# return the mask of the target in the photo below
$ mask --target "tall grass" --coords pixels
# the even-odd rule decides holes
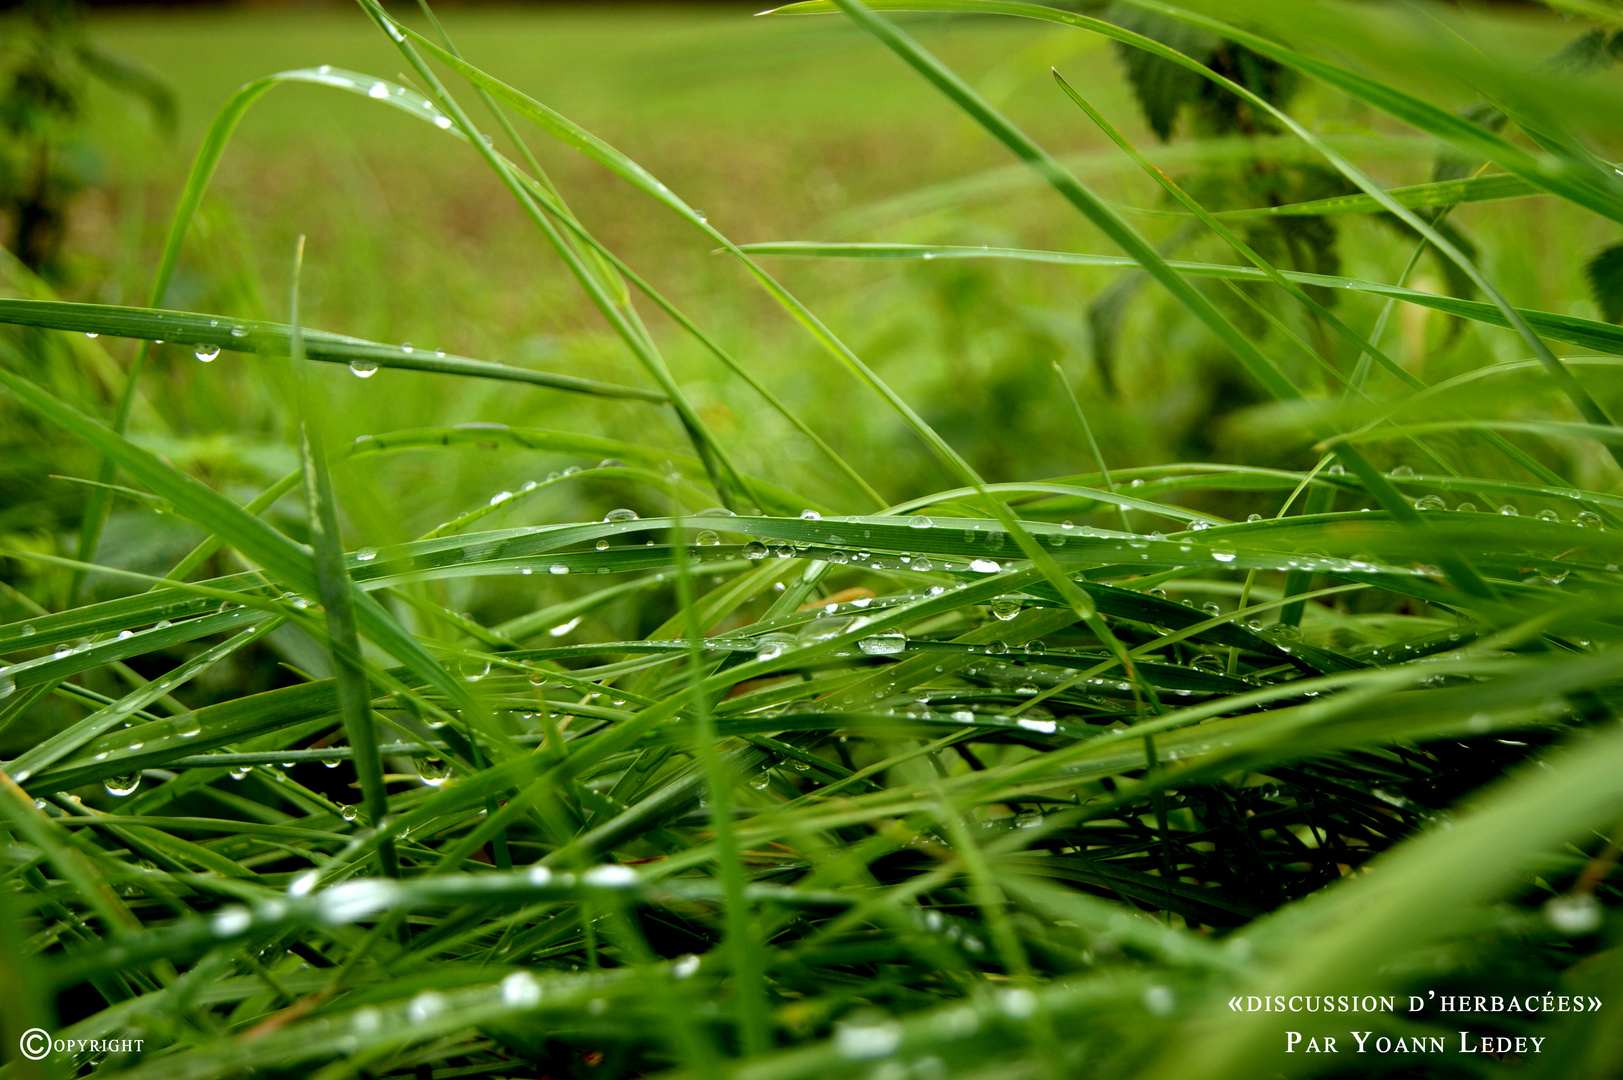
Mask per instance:
[[[390,79],[327,67],[256,77],[223,107],[202,142],[162,246],[146,308],[69,302],[9,264],[0,382],[19,443],[92,476],[74,532],[7,545],[0,735],[10,745],[1,790],[0,1021],[8,1076],[822,1077],[1257,1077],[1282,1074],[1617,1076],[1615,866],[1623,816],[1623,732],[1617,731],[1619,541],[1617,327],[1576,310],[1531,309],[1447,219],[1469,203],[1534,198],[1601,222],[1623,220],[1610,83],[1532,66],[1444,12],[1372,5],[1133,1],[1133,7],[1235,44],[1405,128],[1417,161],[1466,159],[1465,176],[1387,188],[1329,133],[1174,45],[1084,13],[1007,0],[798,3],[780,15],[844,17],[1055,192],[1052,215],[1080,215],[1101,250],[811,239],[741,245],[616,146],[478,66],[431,18],[406,21],[361,0],[404,74]],[[475,155],[629,358],[616,381],[379,343],[309,325],[302,248],[286,251],[293,303],[280,320],[176,310],[170,290],[216,168],[254,104],[291,83],[313,84],[419,121],[424,152]],[[1274,447],[1254,463],[1170,462],[1123,467],[1089,420],[1111,404],[1056,364],[1038,388],[1082,473],[1013,480],[982,475],[957,428],[935,423],[778,276],[806,258],[1040,263],[1143,272],[1156,288],[1130,358],[1192,338],[1243,381],[1249,437]],[[1056,71],[1052,107],[1107,136],[1170,200],[1131,208],[1109,200],[883,12],[889,8],[1037,21],[1148,53],[1242,102],[1343,182],[1348,194],[1287,206],[1206,206],[1100,107],[1078,72]],[[598,236],[542,164],[558,146],[582,155],[714,249],[844,383],[837,411],[775,392],[755,348],[737,349]],[[167,438],[153,340],[249,381],[285,436],[274,485],[229,493]],[[319,363],[344,364],[382,393],[401,369],[613,407],[564,429],[494,423],[387,427],[341,440],[343,396],[323,393]],[[404,495],[375,480],[386,461],[499,462],[542,452],[579,463],[393,543]],[[1395,218],[1405,245],[1362,254],[1346,277],[1279,266],[1251,226],[1292,216],[1340,220]],[[692,350],[754,396],[759,432],[790,432],[817,456],[811,469],[778,469],[672,371],[672,350]],[[811,417],[904,429],[952,486],[932,493],[858,466],[850,442]],[[127,504],[186,525],[192,548],[154,574],[131,568]],[[1304,995],[1391,996],[1400,1007],[1347,1014],[1237,1011],[1232,1002]],[[595,519],[489,528],[580,489],[626,505]],[[1605,1000],[1600,1012],[1438,1012],[1437,998]],[[1492,1063],[1453,1051],[1459,1033],[1541,1036],[1541,1050]],[[1381,1038],[1446,1036],[1449,1052],[1352,1059],[1350,1028]],[[1428,309],[1456,321],[1420,344],[1455,366],[1441,373],[1390,327]],[[25,1058],[13,1052],[29,1028],[117,1047]],[[1421,258],[1445,265],[1464,296],[1409,280]],[[1170,218],[1201,246],[1172,258],[1155,223]],[[489,613],[457,610],[470,578],[493,584]],[[1341,1039],[1342,1055],[1292,1050],[1285,1033]],[[1581,5],[1604,44],[1623,24],[1609,6]],[[1457,111],[1481,97],[1507,118],[1497,129]],[[116,337],[141,342],[121,367],[101,347]]]

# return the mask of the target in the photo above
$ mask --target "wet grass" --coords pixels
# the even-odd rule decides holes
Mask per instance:
[[[1606,996],[1616,989],[1617,669],[1619,332],[1585,290],[1585,258],[1622,222],[1608,72],[1557,77],[1534,65],[1572,24],[1456,19],[1457,38],[1419,33],[1408,9],[1249,3],[1244,26],[1210,23],[1219,7],[1143,6],[1240,40],[1314,87],[1249,137],[1147,138],[1112,67],[1111,38],[1241,97],[1253,93],[1156,40],[1061,10],[993,2],[915,4],[964,17],[919,21],[843,0],[748,24],[558,17],[559,68],[525,74],[515,15],[397,23],[373,4],[287,49],[288,74],[230,47],[233,21],[179,78],[220,107],[184,180],[156,166],[95,209],[81,256],[102,268],[61,291],[8,263],[0,367],[8,429],[0,690],[3,1028],[121,1045],[0,1066],[13,1076],[1240,1077],[1345,1073],[1345,1059],[1286,1052],[1285,1034],[1538,1035],[1541,1053],[1491,1066],[1459,1054],[1384,1059],[1358,1075],[1608,1076],[1615,1033],[1601,1012],[1406,1013],[1409,996]],[[1231,164],[1259,159],[1326,169],[1337,201],[1251,214]],[[1303,994],[1391,996],[1398,1008],[1275,1017],[1231,1002]],[[1257,220],[1334,222],[1337,267],[1280,253]],[[186,36],[129,22],[131,47],[174,71]],[[1484,87],[1514,120],[1495,133],[1455,118]],[[1453,187],[1423,189],[1444,146],[1473,156]],[[1086,308],[1102,294],[1121,310],[1112,352]],[[763,130],[812,125],[767,167]],[[619,65],[637,74],[609,90],[571,75]],[[140,184],[178,208],[172,220],[138,205]]]

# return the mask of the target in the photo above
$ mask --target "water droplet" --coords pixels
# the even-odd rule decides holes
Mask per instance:
[[[1577,936],[1589,933],[1599,928],[1603,920],[1603,910],[1594,896],[1587,892],[1552,898],[1544,906],[1544,915],[1551,926],[1561,933],[1570,936]]]
[[[1440,496],[1429,495],[1415,501],[1414,508],[1421,511],[1433,511],[1446,509],[1446,504]]]
[[[1142,1000],[1145,1008],[1150,1014],[1159,1017],[1169,1016],[1174,1012],[1176,1004],[1175,996],[1170,988],[1160,985],[1149,987],[1144,991]]]
[[[1515,506],[1507,504],[1499,509],[1498,513],[1503,516],[1519,516],[1519,511]]]
[[[1257,513],[1251,513],[1246,519],[1248,523],[1255,523],[1263,520],[1262,515]]]
[[[1226,550],[1220,550],[1214,549],[1212,552],[1212,558],[1219,562],[1226,563],[1233,562],[1237,557],[1235,552]]]
[[[1040,811],[1025,811],[1015,816],[1014,823],[1016,828],[1025,829],[1036,828],[1043,824],[1044,816]]]
[[[99,334],[96,332],[85,332],[85,336],[90,339],[95,339],[99,337]]]
[[[139,772],[124,775],[111,777],[105,780],[104,786],[108,794],[119,797],[127,796],[135,792],[141,783],[141,776]]]
[[[1538,512],[1536,516],[1538,520],[1548,522],[1559,522],[1560,518],[1558,513],[1551,509],[1546,509]]]
[[[582,884],[599,888],[623,888],[635,885],[639,880],[636,872],[629,867],[616,864],[606,864],[590,868],[581,875]]]
[[[1407,465],[1400,465],[1390,471],[1390,476],[1396,478],[1412,478],[1417,475],[1412,468]]]
[[[423,1024],[445,1010],[445,998],[437,992],[425,991],[413,998],[407,1009],[407,1019],[414,1024]]]
[[[755,658],[759,661],[766,661],[775,659],[783,654],[786,648],[794,644],[794,639],[788,635],[770,634],[764,636],[759,640]]]
[[[250,766],[240,766],[229,769],[229,774],[232,779],[240,781],[246,777],[251,770]]]
[[[1590,528],[1602,528],[1602,520],[1598,514],[1590,511],[1582,511],[1575,516],[1575,522],[1579,527]]]
[[[695,513],[694,517],[734,517],[738,516],[734,512],[723,507],[715,506],[703,509]],[[607,459],[617,465],[624,464],[612,459]]]
[[[693,954],[688,954],[673,960],[670,971],[673,978],[679,980],[687,979],[697,972],[701,965],[701,958]]]
[[[182,738],[193,738],[201,733],[201,724],[196,713],[186,713],[172,722],[175,733]]]
[[[447,116],[442,114],[434,117],[433,121],[434,125],[442,130],[449,129],[452,125],[452,120]]]
[[[357,550],[355,554],[355,558],[358,563],[365,563],[374,560],[378,554],[377,549],[370,547],[364,547]]]
[[[1017,687],[1014,692],[1018,696],[1026,697],[1035,696],[1040,692],[1038,687],[1034,684],[1030,683],[1026,683]],[[1028,726],[1028,722],[1023,719],[1020,722],[1020,726],[1024,727]]]
[[[461,661],[459,667],[463,680],[470,682],[477,682],[484,678],[490,671],[490,662],[488,658],[469,658]]]
[[[997,573],[1001,571],[1001,566],[996,561],[982,558],[977,558],[969,563],[969,569],[974,572],[981,573]]]
[[[368,359],[357,359],[351,361],[348,366],[351,372],[356,376],[363,379],[368,378],[375,374],[379,366],[376,361]]]
[[[857,643],[861,652],[867,655],[879,656],[899,654],[905,651],[907,640],[903,634],[885,634],[862,639]]]
[[[249,332],[247,328],[239,325],[231,328],[229,332],[232,337],[240,339],[246,337]]]
[[[908,523],[910,527],[921,529],[931,528],[934,524],[930,518],[922,516],[915,516],[910,518]]]
[[[638,520],[638,515],[630,509],[621,508],[610,511],[603,520],[606,523],[628,522]]]
[[[217,937],[231,937],[248,930],[252,923],[252,917],[247,908],[237,905],[232,905],[219,909],[210,920],[210,930]]]
[[[769,551],[764,544],[758,541],[751,541],[744,546],[743,554],[746,559],[758,560],[766,557]]]
[[[383,1020],[381,1013],[377,1009],[370,1007],[364,1007],[356,1011],[351,1019],[350,1024],[352,1030],[360,1036],[369,1036],[375,1034],[382,1028]]]
[[[991,602],[989,606],[992,614],[1000,621],[1011,621],[1023,610],[1020,601],[1006,598],[1000,598]]]
[[[529,972],[519,971],[506,976],[500,984],[500,996],[504,1005],[516,1008],[532,1008],[538,1005],[542,999],[542,986]]]
[[[209,363],[216,359],[220,352],[220,346],[213,344],[197,344],[194,349],[194,354],[199,362]]]
[[[1190,523],[1188,531],[1203,531],[1212,527],[1210,522],[1202,520],[1198,520]]]
[[[37,632],[37,628],[30,624],[26,624],[20,628],[20,636],[25,637],[34,636]]]
[[[548,635],[555,638],[566,636],[578,626],[582,618],[581,616],[577,616],[565,622],[553,627],[548,630]]]
[[[873,1060],[889,1056],[900,1046],[902,1035],[901,1026],[890,1022],[873,1024],[852,1024],[842,1025],[837,1028],[834,1041],[836,1049],[840,1056],[849,1060]]]
[[[719,545],[720,539],[717,533],[713,531],[706,530],[698,534],[696,538],[697,545],[702,546],[714,546]]]
[[[1475,504],[1469,501],[1466,501],[1459,504],[1457,508],[1457,512],[1470,513],[1477,512],[1478,509]]]
[[[548,572],[553,575],[566,575],[570,572],[568,565],[561,563],[553,563],[548,567]]]
[[[446,783],[450,776],[450,766],[440,758],[436,757],[425,757],[417,760],[416,765],[418,774],[426,786],[439,787]]]
[[[800,513],[800,518],[804,520],[821,520],[821,514],[814,510],[805,509]]]

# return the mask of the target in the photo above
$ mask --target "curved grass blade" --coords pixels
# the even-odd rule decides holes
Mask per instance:
[[[362,8],[383,28],[409,63],[472,146],[540,230],[610,326],[659,385],[710,472],[713,485],[725,503],[731,503],[731,491],[748,492],[726,452],[676,384],[656,346],[631,305],[621,306],[593,266],[573,247],[522,181],[516,168],[484,142],[477,129],[422,58],[413,41],[453,66],[463,63],[450,53],[413,32],[410,40],[374,0],[361,0]]]
[[[282,357],[290,355],[292,334],[289,326],[192,313],[115,306],[0,298],[0,323],[95,333],[99,335],[171,342],[182,345]],[[307,359],[343,364],[368,372],[385,367],[520,382],[590,395],[664,403],[666,399],[660,392],[521,368],[401,346],[392,346],[320,331],[303,332]]]
[[[750,254],[791,257],[930,259],[1010,259],[1076,266],[1138,268],[1137,262],[1126,257],[1010,248],[871,243],[833,243],[790,241],[751,244],[744,247]],[[1361,292],[1390,298],[1489,325],[1511,329],[1511,323],[1495,305],[1360,279],[1279,269],[1279,275],[1296,284]],[[1517,308],[1517,317],[1550,337],[1573,344],[1623,354],[1623,328],[1604,322],[1551,312]],[[1254,267],[1174,260],[1167,260],[1167,265],[1181,274],[1244,281],[1268,281],[1270,277]]]
[[[483,450],[516,449],[544,451],[578,455],[588,460],[599,459],[600,468],[622,460],[662,474],[668,467],[691,479],[706,479],[708,475],[700,459],[680,452],[589,435],[545,429],[514,427],[504,424],[477,422],[442,428],[409,429],[359,436],[343,450],[346,459],[355,460],[375,454],[412,450],[464,447]],[[795,515],[808,507],[822,513],[831,512],[828,506],[754,476],[747,476],[751,491],[764,500],[762,510]]]
[[[256,100],[278,84],[286,82],[311,82],[355,88],[364,77],[326,67],[326,69],[291,71],[252,81],[234,93],[212,122],[195,157],[171,221],[149,296],[149,306],[159,309],[163,305],[189,227],[227,144],[243,116]],[[149,335],[142,340],[129,370],[113,414],[112,431],[123,435],[137,392],[140,377],[149,354],[151,340],[168,340]],[[92,492],[81,529],[78,557],[81,562],[93,561],[110,504],[105,493]],[[97,479],[104,484],[111,482],[116,465],[104,457]],[[383,98],[409,111],[414,105],[403,92],[392,96],[385,90]],[[76,574],[70,591],[75,597],[83,579]]]
[[[1545,195],[1549,192],[1514,174],[1495,174],[1386,189],[1388,197],[1411,209],[1419,209]],[[1272,206],[1216,211],[1215,216],[1227,220],[1269,217],[1309,216],[1327,216],[1386,212],[1383,204],[1368,194],[1356,194]]]

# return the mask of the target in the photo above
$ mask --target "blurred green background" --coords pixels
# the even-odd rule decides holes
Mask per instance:
[[[736,241],[823,239],[987,244],[1116,254],[1107,242],[892,56],[833,17],[756,18],[728,7],[586,6],[446,9],[444,25],[467,57],[601,135],[658,175]],[[631,384],[646,380],[532,227],[467,147],[360,97],[303,85],[277,87],[248,113],[223,160],[168,297],[168,307],[283,321],[293,238],[306,233],[305,322],[321,329]],[[1056,362],[1085,404],[1112,467],[1202,459],[1304,466],[1312,453],[1254,421],[1264,394],[1167,297],[1116,272],[998,262],[822,262],[770,259],[766,263],[992,481],[1074,474],[1094,467],[1052,369]],[[94,88],[85,140],[93,182],[77,199],[54,284],[66,298],[144,305],[167,221],[201,135],[219,106],[248,79],[324,63],[402,81],[398,56],[357,10],[334,8],[97,10],[87,18],[89,38],[162,74],[179,102],[175,134],[162,136],[138,99]],[[905,428],[693,230],[574,152],[536,134],[530,143],[586,224],[793,406],[889,499],[948,487],[951,481]],[[1049,76],[1054,66],[1156,159],[1215,206],[1249,205],[1259,178],[1279,201],[1315,194],[1305,153],[1286,137],[1205,132],[1186,115],[1165,143],[1146,127],[1113,47],[1090,35],[1008,20],[902,17],[906,27],[1111,200],[1131,208],[1163,209],[1163,195],[1062,97]],[[229,354],[208,366],[173,345],[156,349],[132,430],[244,501],[294,465],[286,411],[262,360]],[[364,382],[339,369],[320,371],[336,436],[472,421],[605,434],[685,449],[671,413],[641,404],[390,370]],[[528,480],[583,462],[550,455],[468,453],[378,458],[340,478],[354,517],[350,546],[407,540]],[[743,468],[839,510],[867,509],[859,493],[694,342],[646,303],[642,309],[679,379]],[[1592,316],[1580,258],[1614,237],[1545,199],[1463,206],[1451,219],[1477,244],[1487,272],[1516,304]],[[95,475],[92,455],[40,430],[14,443],[0,528],[16,542],[47,547],[76,524],[84,489],[42,474]],[[1345,99],[1300,87],[1291,109],[1390,185],[1429,180],[1435,147]],[[1394,354],[1430,381],[1521,352],[1512,335],[1402,308],[1385,338]],[[1341,217],[1292,264],[1393,282],[1414,243],[1371,217]],[[113,562],[160,573],[196,539],[181,526],[121,501],[101,550]],[[585,483],[561,486],[483,520],[490,527],[583,518],[643,496]],[[1556,17],[1515,11],[1479,17],[1481,31],[1538,58],[1572,37]],[[1133,221],[1180,258],[1228,258],[1173,218],[1137,215]],[[1231,292],[1203,284],[1308,382],[1309,363]],[[1367,330],[1380,307],[1367,297],[1337,297],[1343,317]],[[472,610],[509,585],[452,585],[454,605]],[[77,399],[105,414],[110,391],[87,373]],[[1422,260],[1411,284],[1444,290],[1439,264]],[[1590,484],[1596,458],[1558,463]],[[114,360],[127,364],[131,343],[103,342]],[[1209,504],[1234,517],[1268,506]]]

